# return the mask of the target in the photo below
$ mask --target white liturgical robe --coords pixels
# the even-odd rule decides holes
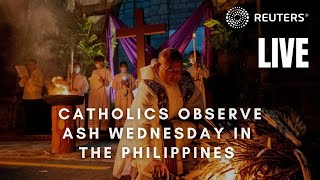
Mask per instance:
[[[112,84],[112,88],[115,89],[116,93],[115,102],[115,108],[120,108],[123,112],[123,117],[126,117],[126,109],[131,107],[132,102],[134,97],[133,96],[133,92],[132,92],[136,87],[136,83],[134,78],[131,74],[127,73],[118,73],[114,78]],[[115,121],[115,127],[123,127],[124,123],[126,119],[124,118],[120,119]],[[122,80],[123,81],[127,82],[127,86],[124,84],[122,84]]]
[[[73,77],[69,79],[70,85],[71,86],[73,86],[69,88],[71,89],[72,87],[72,94],[83,96],[84,96],[85,92],[86,94],[89,88],[89,85],[86,77],[80,74],[75,74],[77,75],[71,76]],[[82,119],[77,118],[76,123],[78,128],[79,127],[85,127],[85,121]],[[85,119],[85,100],[82,105],[78,105],[75,107],[80,109],[83,116]]]
[[[109,89],[112,82],[112,79],[110,70],[105,68],[101,68],[103,69],[96,69],[92,72],[92,76],[89,79],[90,83],[90,87],[88,103],[88,107],[90,108],[94,108],[97,110],[93,112],[93,119],[88,119],[88,127],[91,128],[99,128],[99,130],[107,130],[108,124],[109,126],[109,121],[108,119],[104,119],[100,120],[99,117],[98,109],[100,108],[104,109],[106,108],[110,109],[109,93]]]
[[[168,109],[168,120],[164,121],[170,121],[174,127],[180,127],[184,129],[191,127],[195,128],[195,125],[191,122],[177,120],[179,110],[183,107],[187,108],[192,112],[195,107],[203,109],[203,104],[200,92],[193,84],[191,77],[189,78],[192,85],[185,83],[187,83],[186,79],[180,80],[179,85],[173,86],[168,86],[161,81],[155,71],[146,68],[153,68],[149,65],[143,69],[147,69],[148,73],[153,72],[155,73],[150,76],[142,76],[142,80],[139,85],[137,95],[136,95],[130,108],[134,120],[127,119],[124,126],[123,134],[118,146],[113,172],[114,177],[119,178],[122,176],[129,175],[132,168],[136,168],[138,172],[136,179],[152,179],[152,175],[146,168],[149,163],[154,159],[152,156],[154,147],[156,148],[160,156],[160,160],[164,162],[163,153],[164,142],[162,138],[159,139],[155,138],[151,139],[148,135],[143,139],[127,139],[126,128],[143,128],[147,130],[151,128],[162,128],[162,127],[158,113],[161,106]],[[127,147],[131,149],[130,153],[134,147],[143,147],[146,151],[146,147],[150,147],[150,152],[151,156],[148,158],[144,155],[140,158],[133,158],[132,153],[127,155],[122,159],[122,147]],[[142,114],[139,120],[137,117],[137,109],[140,108],[142,112],[149,108],[155,109],[155,117],[151,120],[146,119]],[[176,146],[180,148],[191,143],[191,139],[176,139]],[[180,173],[183,171],[181,158],[177,158],[177,172]],[[189,91],[183,91],[180,89],[187,89],[191,87],[192,91],[191,96],[181,93]],[[155,92],[155,90],[159,90],[160,85],[164,91]],[[167,97],[164,99],[160,99],[163,97]],[[187,103],[185,100],[187,98]]]
[[[204,78],[208,78],[209,76],[209,71],[207,67],[206,66],[200,67],[195,68],[197,67],[191,66],[188,70],[194,80],[195,85],[198,87],[201,93],[203,100],[204,104],[204,108],[206,108],[206,96],[204,82]]]
[[[20,80],[19,85],[22,87],[24,87],[23,97],[22,98],[26,100],[31,100],[40,99],[42,98],[41,91],[42,93],[42,88],[44,84],[43,75],[41,71],[37,69],[33,71],[30,76],[27,80],[23,78]]]

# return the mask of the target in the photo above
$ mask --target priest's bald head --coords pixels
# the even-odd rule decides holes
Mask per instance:
[[[164,49],[159,53],[158,62],[155,66],[157,72],[161,81],[168,85],[177,85],[177,84],[181,78],[181,77],[183,70],[183,58],[181,54],[177,49],[171,48],[167,48],[165,49]]]

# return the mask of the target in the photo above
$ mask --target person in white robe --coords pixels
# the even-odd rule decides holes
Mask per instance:
[[[204,108],[206,108],[206,95],[205,88],[204,79],[207,79],[209,76],[209,70],[201,61],[200,54],[197,50],[196,53],[196,61],[194,57],[194,53],[192,50],[189,55],[189,60],[192,65],[188,70],[192,77],[194,81],[194,82],[199,89],[201,93],[203,100],[204,104]]]
[[[99,55],[94,58],[96,68],[92,73],[91,77],[89,79],[89,85],[90,92],[89,90],[88,107],[90,108],[94,108],[95,110],[93,113],[93,118],[88,117],[88,128],[99,128],[100,131],[106,131],[109,125],[109,119],[107,118],[99,119],[99,108],[101,108],[104,112],[106,107],[110,111],[109,90],[112,82],[111,71],[108,69],[104,67],[104,61],[105,61],[104,57]]]
[[[39,131],[45,131],[45,125],[50,124],[50,119],[47,119],[46,110],[46,105],[42,98],[42,89],[44,85],[44,78],[43,74],[37,67],[37,62],[34,58],[27,61],[27,68],[30,75],[21,78],[19,82],[20,87],[23,87],[23,94],[22,98],[24,103],[24,107],[26,120],[26,130],[25,128],[26,133],[42,133]]]
[[[177,147],[181,149],[183,146],[187,146],[193,141],[188,139],[178,139],[172,138],[169,140],[155,138],[151,139],[148,133],[145,139],[126,139],[126,128],[143,128],[147,130],[153,128],[174,127],[172,128],[180,127],[184,129],[188,127],[196,128],[195,122],[177,120],[179,110],[184,107],[193,112],[193,108],[197,107],[203,110],[203,104],[200,92],[194,84],[190,75],[187,71],[183,71],[183,60],[182,56],[178,50],[171,48],[166,48],[159,53],[159,62],[153,67],[149,65],[146,69],[149,73],[143,75],[147,75],[151,72],[155,72],[150,76],[141,76],[142,80],[138,88],[138,92],[132,103],[130,110],[134,119],[127,119],[124,126],[123,135],[118,146],[113,172],[114,178],[120,178],[129,174],[134,179],[151,179],[164,177],[169,180],[169,174],[181,175],[184,172],[182,160],[179,153],[176,159],[164,158],[163,153],[163,147]],[[150,158],[147,158],[144,153],[142,158],[133,158],[132,152],[123,158],[121,151],[123,147],[128,147],[131,151],[135,147],[143,147],[146,152],[146,147],[150,147]],[[139,120],[136,112],[139,107],[142,113],[148,108],[154,109],[156,113],[154,119],[150,120],[143,116]],[[158,114],[160,108],[168,108],[168,120],[160,120]],[[152,158],[153,147],[155,146],[161,158]]]
[[[73,67],[73,71],[71,77],[68,78],[69,84],[70,82],[69,88],[71,92],[71,94],[76,95],[83,96],[88,92],[89,86],[87,78],[84,75],[80,74],[81,70],[81,64],[79,63],[74,63]],[[79,116],[76,120],[76,123],[78,128],[80,127],[84,128],[85,126],[85,101],[80,105],[75,105],[77,106],[75,107],[80,109],[84,119],[80,119]]]
[[[136,89],[136,83],[134,78],[132,75],[128,73],[127,68],[128,67],[127,62],[124,61],[120,62],[120,70],[121,72],[114,77],[112,84],[112,88],[115,89],[116,93],[115,100],[115,108],[119,108],[122,110],[123,114],[123,118],[119,119],[120,120],[115,120],[115,127],[123,127],[126,119],[127,113],[127,108],[131,108],[130,107],[134,98],[132,90]]]

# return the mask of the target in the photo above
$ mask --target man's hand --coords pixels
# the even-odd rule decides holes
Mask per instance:
[[[23,85],[28,81],[29,77],[28,76],[24,76],[20,78],[22,79],[20,81]]]
[[[129,82],[126,82],[125,85],[128,89],[130,84],[129,83]]]
[[[100,76],[99,81],[104,84],[104,82],[105,82],[103,78],[101,78]]]
[[[103,78],[99,78],[99,81],[105,86],[109,86],[109,81],[104,80]]]
[[[25,81],[29,79],[29,76],[24,76],[21,78],[25,80]]]
[[[154,160],[152,161],[148,164],[146,168],[149,171],[147,172],[151,172],[154,179],[165,177],[167,179],[165,180],[169,180],[169,172],[166,166],[162,161],[158,160]]]

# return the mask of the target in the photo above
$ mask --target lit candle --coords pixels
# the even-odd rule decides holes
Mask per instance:
[[[74,62],[73,64],[74,56],[74,51],[72,47],[71,52],[71,75],[73,71],[73,66]]]
[[[193,39],[193,46],[194,52],[193,50],[194,56],[194,62],[195,64],[197,59],[196,54],[196,35],[195,31],[192,35]],[[194,75],[195,81],[197,78],[196,73],[196,69],[194,65]]]
[[[196,61],[196,33],[193,33],[192,35],[193,39],[193,44],[194,54],[194,58]]]
[[[74,61],[73,63],[74,59],[74,51],[72,47],[71,49],[71,90],[73,90],[73,75],[72,77],[73,71],[73,67]]]

